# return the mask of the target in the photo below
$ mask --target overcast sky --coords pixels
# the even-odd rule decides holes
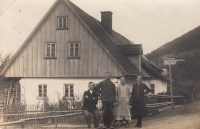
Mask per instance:
[[[200,0],[70,0],[78,6],[83,10],[97,19],[100,20],[100,11],[113,11],[113,29],[126,37],[132,41],[137,44],[142,44],[143,48],[144,54],[148,53],[157,48],[170,41],[195,28],[200,25]],[[0,50],[4,50],[4,52],[16,52],[16,51],[28,36],[37,24],[42,18],[55,1],[56,0],[0,0]]]

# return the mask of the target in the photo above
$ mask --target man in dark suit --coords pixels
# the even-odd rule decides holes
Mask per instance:
[[[111,76],[111,73],[110,72],[106,72],[105,75],[105,80],[101,82],[94,87],[95,92],[96,91],[100,89],[101,89],[101,96],[100,98],[103,104],[103,122],[104,124],[103,129],[110,128],[115,128],[112,126],[113,116],[113,109],[114,105],[113,105],[116,101],[116,93],[115,84],[110,80]]]
[[[85,91],[83,97],[83,112],[85,116],[87,123],[89,129],[91,126],[91,120],[90,113],[92,113],[94,118],[94,127],[97,128],[99,127],[99,113],[98,113],[96,105],[98,101],[98,96],[97,92],[93,91],[94,85],[94,83],[93,82],[89,82],[88,86],[89,88],[89,90]]]
[[[147,110],[146,106],[145,97],[144,95],[149,93],[150,91],[150,90],[147,86],[146,84],[142,83],[142,76],[140,75],[138,76],[137,77],[137,83],[133,85],[132,92],[132,115],[137,118],[138,121],[135,127],[143,128],[142,127],[142,118],[146,116],[147,114]]]

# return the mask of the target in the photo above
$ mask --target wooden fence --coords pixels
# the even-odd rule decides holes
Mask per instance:
[[[16,105],[4,105],[3,108],[3,113],[4,114],[0,115],[3,119],[3,122],[8,122],[17,121],[21,119],[28,118],[41,117],[48,116],[63,115],[67,112],[71,111],[82,110],[82,102],[77,102],[76,104],[72,103],[67,105],[67,107],[65,108],[60,109],[59,107],[50,108],[46,108],[36,105],[24,105],[20,104]],[[102,102],[100,101],[98,101],[97,107],[99,108],[97,109],[101,109],[102,105]],[[80,106],[77,106],[78,105]]]
[[[51,117],[61,115],[67,115],[68,113],[80,111],[82,110],[82,107],[74,107],[74,106],[72,103],[70,108],[66,108],[66,110],[61,110],[58,108],[56,108],[48,110],[39,110],[41,109],[37,107],[39,106],[31,105],[26,106],[22,105],[8,105],[4,106],[4,114],[0,116],[3,117],[3,122],[7,122],[18,121],[21,119],[30,119],[30,120],[26,122],[30,122],[26,124],[39,124],[37,123],[43,124],[52,123],[52,120],[48,119],[42,119],[42,121],[36,120],[31,120],[31,119],[41,117],[45,117],[45,118],[49,116]],[[172,97],[165,95],[151,95],[145,97],[146,99],[148,111],[148,116],[152,116],[158,114],[159,110],[158,109],[164,106],[173,106],[173,102],[159,102],[159,98],[161,98],[170,99]],[[83,115],[84,114],[78,114],[80,115],[71,116],[69,120],[67,119],[59,119],[58,122],[61,123],[77,124],[81,124],[85,123],[85,119]],[[102,109],[101,111],[102,106],[102,102],[100,101],[99,100],[97,106],[99,110],[100,115],[101,114],[102,114]],[[173,96],[173,98],[180,99],[178,98],[184,99],[184,97],[182,96]],[[100,120],[101,122],[102,120],[102,115],[99,116],[101,117]],[[186,104],[185,107],[186,109]]]

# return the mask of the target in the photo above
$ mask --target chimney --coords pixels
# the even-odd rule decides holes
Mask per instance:
[[[103,27],[107,32],[108,34],[112,35],[112,14],[114,14],[110,11],[105,11],[101,12],[101,23]]]

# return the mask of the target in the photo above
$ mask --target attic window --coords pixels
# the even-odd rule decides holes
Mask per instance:
[[[74,42],[69,42],[69,57],[67,58],[72,59],[79,59],[80,57],[80,42],[78,41]]]
[[[68,17],[64,16],[59,16],[57,19],[57,29],[68,29]]]
[[[53,58],[56,58],[56,43],[45,43],[45,58],[48,58],[46,59],[51,58],[49,59]]]

